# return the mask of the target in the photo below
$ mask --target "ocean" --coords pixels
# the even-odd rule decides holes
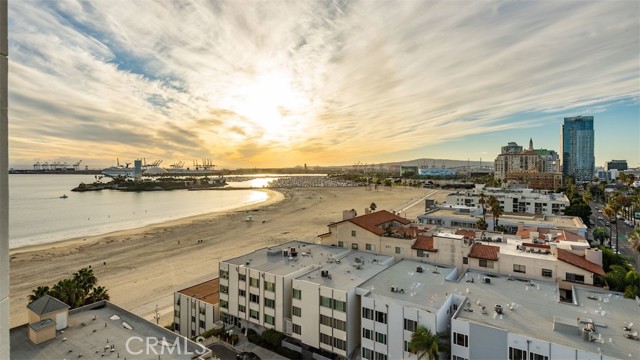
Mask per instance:
[[[97,235],[119,230],[135,228],[200,214],[224,211],[267,200],[267,194],[256,190],[210,191],[188,191],[184,190],[145,192],[127,192],[108,190],[93,192],[71,192],[70,190],[82,182],[89,183],[95,181],[94,175],[25,175],[11,174],[9,178],[9,245],[12,249],[30,245],[48,243],[79,237]],[[259,187],[269,180],[263,178],[232,185]],[[66,194],[69,198],[59,198]]]

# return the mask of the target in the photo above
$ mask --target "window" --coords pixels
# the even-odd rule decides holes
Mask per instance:
[[[543,356],[543,355],[530,352],[529,355],[529,360],[549,360],[549,357],[547,356]]]
[[[180,317],[180,311],[179,309],[175,309],[174,312],[174,316],[176,317]]]
[[[261,281],[257,278],[250,277],[250,286],[257,287],[259,287],[259,282]]]
[[[408,319],[404,319],[404,330],[415,332],[417,327],[417,321],[412,320]]]
[[[242,289],[239,289],[239,296],[245,297],[246,295],[246,290]]]
[[[400,247],[395,247],[395,253],[398,254],[402,254],[402,248]]]
[[[468,257],[463,257],[463,264],[468,264]]]
[[[239,305],[239,312],[241,312],[246,313],[246,307],[243,305]]]
[[[376,338],[375,337],[376,342],[387,345],[387,335],[385,334],[376,332],[375,334]]]
[[[334,338],[334,347],[335,347],[342,350],[346,350],[346,342],[343,340],[336,338]]]
[[[458,333],[454,332],[453,335],[453,343],[460,346],[467,347],[468,347],[468,335]]]
[[[522,273],[526,273],[526,266],[522,265],[514,264],[513,267],[513,271],[515,272]]]
[[[346,331],[346,322],[338,319],[334,319],[333,323],[333,327],[336,329],[344,331]]]
[[[332,299],[327,297],[321,296],[320,297],[320,305],[326,307],[330,308],[332,307],[331,302]]]
[[[566,280],[572,282],[577,282],[584,283],[584,276],[582,275],[574,274],[570,273],[566,273]]]
[[[275,300],[266,298],[264,300],[264,306],[270,308],[275,308]]]
[[[339,247],[343,248],[344,246],[344,242],[343,241],[339,241],[338,243],[338,247]]]
[[[548,269],[542,269],[542,276],[545,277],[552,277],[552,270]]]
[[[301,290],[299,289],[295,289],[294,287],[293,292],[293,298],[296,299],[301,299]]]
[[[264,322],[271,325],[275,325],[275,318],[272,316],[265,314],[264,315]]]
[[[204,306],[200,306],[202,307],[199,307],[199,313],[203,315],[205,314],[206,308]]]
[[[365,359],[369,360],[373,360],[373,351],[370,349],[363,347],[362,350],[362,358]]]
[[[357,233],[356,230],[352,230],[351,232],[351,236],[353,237],[357,237]]]
[[[429,253],[427,251],[421,250],[417,250],[417,257],[421,257],[422,258],[427,257],[427,258],[429,257]]]
[[[452,360],[468,360],[468,359],[458,356],[454,355],[452,356]]]
[[[331,327],[332,325],[332,318],[324,315],[320,315],[320,324]]]
[[[178,323],[174,323],[174,330],[177,332],[181,331],[180,330],[180,324]]]
[[[369,251],[376,251],[376,248],[374,244],[366,244],[365,247],[366,250]]]
[[[299,307],[293,306],[292,311],[293,316],[301,317],[301,308]]]
[[[256,294],[252,294],[250,293],[249,299],[250,297],[250,302],[256,303],[259,304],[260,300],[260,296]]]
[[[493,261],[489,261],[484,259],[480,259],[479,261],[479,265],[480,267],[493,268]]]
[[[196,320],[195,315],[192,315],[191,318],[191,322],[194,323],[195,323]]]
[[[375,360],[387,360],[387,355],[382,353],[376,352],[375,355]]]
[[[293,333],[300,335],[301,335],[301,326],[297,324],[293,324]]]
[[[239,274],[239,280],[242,281],[246,281],[246,275],[244,274]]]
[[[320,342],[327,345],[331,346],[332,344],[332,337],[323,333],[320,333]]]
[[[344,312],[346,311],[346,302],[334,299],[333,302],[333,309],[336,310]]]
[[[205,321],[203,320],[199,320],[199,327],[202,329],[206,328],[205,327]]]
[[[387,314],[383,312],[377,311],[375,312],[376,318],[374,319],[378,322],[385,324],[387,324]]]
[[[222,285],[220,285],[220,293],[227,294],[228,294],[228,286]]]
[[[418,351],[412,351],[410,346],[410,342],[408,341],[404,341],[404,351],[407,352],[414,354],[418,353],[416,352]]]
[[[219,271],[220,277],[220,278],[224,279],[228,279],[229,277],[229,272],[225,270],[221,270]]]
[[[524,350],[519,349],[511,347],[509,347],[509,360],[527,360],[526,357],[526,351]]]
[[[362,337],[371,340],[373,340],[373,331],[369,329],[365,328],[363,328],[362,331]]]
[[[352,243],[352,249],[354,250],[358,250],[358,243]]]
[[[371,320],[373,320],[373,316],[374,312],[373,310],[365,307],[363,307],[362,310],[362,317]]]
[[[271,291],[271,292],[275,292],[275,283],[266,281],[264,283],[264,290]]]
[[[250,310],[250,318],[252,319],[259,320],[259,311],[254,310]]]
[[[224,309],[228,309],[228,301],[224,300],[219,300],[220,306],[220,307]]]

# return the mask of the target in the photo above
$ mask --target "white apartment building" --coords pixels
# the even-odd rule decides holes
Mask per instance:
[[[453,206],[463,206],[480,208],[480,195],[482,192],[485,196],[485,201],[490,196],[496,197],[505,213],[524,213],[535,214],[558,215],[564,214],[564,209],[570,206],[570,202],[565,194],[539,190],[516,188],[518,189],[488,188],[483,185],[476,185],[474,189],[466,191],[459,191],[448,195],[446,199],[446,204]]]
[[[174,331],[185,337],[192,338],[212,329],[215,327],[215,323],[220,320],[219,305],[219,277],[205,282],[174,292]]]

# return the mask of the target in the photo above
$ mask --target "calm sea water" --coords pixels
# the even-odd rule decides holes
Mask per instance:
[[[16,248],[28,245],[48,243],[77,237],[96,235],[123,229],[129,229],[195,215],[227,210],[250,204],[261,202],[267,200],[267,194],[259,191],[249,190],[223,191],[191,191],[125,192],[108,190],[79,193],[69,191],[82,182],[89,183],[95,181],[94,175],[23,175],[11,174],[9,178],[9,228],[10,248]],[[255,185],[260,188],[261,184],[235,184],[236,185]],[[63,195],[67,195],[66,200],[59,197]]]

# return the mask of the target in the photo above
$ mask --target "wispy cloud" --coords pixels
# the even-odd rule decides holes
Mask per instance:
[[[599,104],[622,98],[638,98],[640,8],[632,1],[495,2],[341,1],[268,1],[242,2],[178,1],[174,2],[124,1],[79,2],[42,0],[10,2],[10,158],[13,163],[80,154],[97,162],[115,158],[169,157],[169,161],[206,157],[232,166],[343,162],[372,152],[391,153],[467,136],[524,126],[509,116],[521,113],[548,113],[590,106],[601,112]],[[521,120],[527,125],[541,124],[544,115]]]

